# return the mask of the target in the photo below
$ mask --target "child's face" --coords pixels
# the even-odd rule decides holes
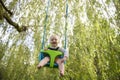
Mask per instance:
[[[57,47],[58,45],[58,37],[56,36],[51,36],[50,39],[50,43],[52,47]]]

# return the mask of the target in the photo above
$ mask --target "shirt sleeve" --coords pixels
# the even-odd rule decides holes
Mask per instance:
[[[69,57],[69,55],[68,50],[63,48],[59,48],[58,50],[62,52],[63,54],[64,52],[64,57]]]

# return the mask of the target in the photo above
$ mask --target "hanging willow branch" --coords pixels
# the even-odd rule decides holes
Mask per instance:
[[[21,27],[10,18],[11,14],[12,15],[14,14],[9,10],[7,8],[4,4],[2,0],[0,0],[0,10],[1,8],[0,16],[0,20],[6,19],[6,20],[10,25],[14,26],[17,31],[19,32],[26,31],[27,30],[27,26],[21,26]]]

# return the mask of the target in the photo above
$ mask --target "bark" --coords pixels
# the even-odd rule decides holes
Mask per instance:
[[[27,30],[27,26],[22,26],[20,29],[20,27],[17,23],[13,22],[7,13],[4,13],[3,16],[9,24],[15,27],[18,32],[26,31]]]

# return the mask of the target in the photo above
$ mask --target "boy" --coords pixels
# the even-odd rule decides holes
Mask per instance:
[[[48,49],[52,50],[56,50],[61,52],[65,54],[64,55],[63,58],[61,58],[57,57],[55,60],[55,61],[58,65],[58,66],[60,73],[61,76],[64,76],[64,60],[65,62],[68,57],[68,53],[65,49],[58,47],[59,40],[58,36],[54,34],[55,35],[50,36],[50,47]],[[50,57],[49,56],[45,56],[39,63],[37,67],[38,67],[38,69],[42,67],[50,61]]]

